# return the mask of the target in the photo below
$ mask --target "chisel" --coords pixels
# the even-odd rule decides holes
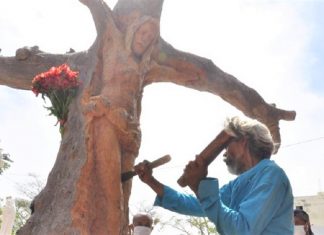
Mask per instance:
[[[171,159],[170,155],[166,155],[149,163],[149,165],[151,168],[155,168],[166,163],[170,161]],[[130,179],[137,174],[135,171],[128,171],[121,174],[121,181],[124,182]]]

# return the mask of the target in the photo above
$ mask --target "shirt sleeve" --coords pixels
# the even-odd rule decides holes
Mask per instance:
[[[262,181],[256,185],[241,203],[238,210],[234,210],[226,206],[221,200],[219,192],[218,179],[206,180],[201,181],[198,191],[199,198],[203,209],[208,217],[216,226],[218,231],[222,234],[229,234],[234,235],[238,234],[243,235],[262,234],[262,232],[271,220],[283,200],[284,195],[286,195],[286,189],[285,184],[281,182],[279,175],[273,176],[271,180]]]
[[[154,203],[154,206],[159,206],[172,211],[175,212],[186,215],[202,217],[206,216],[204,212],[201,207],[201,205],[199,201],[195,196],[188,194],[180,193],[171,188],[167,186],[164,186],[164,193],[162,197],[157,196]]]
[[[229,183],[224,185],[219,189],[220,199],[225,205],[229,205],[231,201],[232,189],[232,187],[231,182]],[[216,180],[218,179],[213,179],[215,180]],[[218,188],[218,183],[217,186]],[[214,178],[210,178],[212,179]],[[218,189],[217,187],[216,189]]]

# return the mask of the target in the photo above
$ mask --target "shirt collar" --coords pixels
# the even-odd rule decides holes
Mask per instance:
[[[249,179],[254,176],[258,171],[259,173],[259,170],[270,164],[272,164],[273,161],[269,159],[262,159],[259,163],[254,166],[240,175],[239,174],[239,178],[243,180],[244,179]]]

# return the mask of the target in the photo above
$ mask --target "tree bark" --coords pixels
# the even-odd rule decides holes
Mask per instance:
[[[121,184],[121,173],[132,169],[139,150],[141,138],[140,126],[141,102],[144,87],[154,82],[170,82],[198,90],[212,93],[219,96],[240,110],[246,115],[259,120],[268,126],[275,141],[280,144],[279,120],[294,120],[295,112],[282,110],[266,103],[256,91],[248,87],[231,75],[224,72],[215,65],[210,60],[176,50],[159,36],[159,25],[163,0],[119,0],[113,11],[101,0],[79,0],[89,8],[96,26],[97,38],[88,51],[61,55],[55,55],[42,52],[36,47],[18,49],[15,57],[0,57],[0,84],[19,89],[31,90],[32,77],[62,63],[68,63],[72,69],[78,71],[82,83],[77,96],[70,105],[68,118],[57,158],[44,189],[34,200],[34,212],[26,224],[18,233],[23,235],[90,234],[126,234],[128,222],[128,202],[131,191],[131,180]]]

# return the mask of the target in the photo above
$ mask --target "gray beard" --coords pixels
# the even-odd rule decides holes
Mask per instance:
[[[227,158],[225,158],[224,160],[225,164],[226,162],[227,168],[229,172],[230,173],[234,175],[240,175],[241,173],[240,168],[237,163],[236,165],[235,162]]]

